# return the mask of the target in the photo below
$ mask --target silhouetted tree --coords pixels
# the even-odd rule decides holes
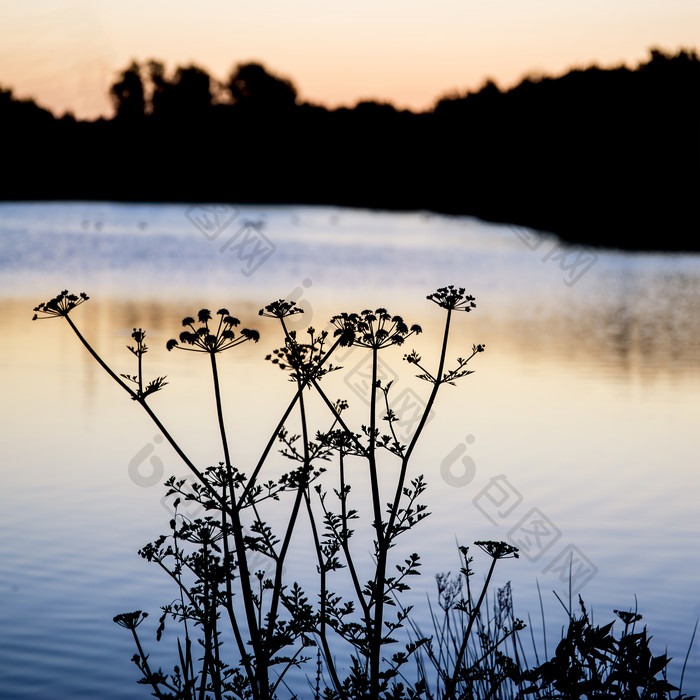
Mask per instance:
[[[149,103],[146,110],[151,114],[163,114],[167,109],[165,94],[168,86],[168,82],[165,77],[165,68],[163,62],[152,59],[147,62],[147,72],[149,84]]]
[[[172,106],[179,118],[200,120],[206,116],[212,105],[211,78],[206,71],[194,65],[181,67],[176,70],[174,81],[170,87],[173,97]]]
[[[17,129],[22,130],[50,126],[54,120],[54,116],[50,111],[40,107],[32,100],[15,98],[12,89],[0,87],[0,124],[3,128],[3,132],[10,136],[17,136]]]
[[[122,72],[118,81],[111,86],[110,93],[115,109],[117,119],[132,122],[142,119],[145,115],[145,103],[144,88],[141,76],[140,66],[137,62],[134,61]]]
[[[231,75],[227,84],[235,107],[242,108],[252,112],[272,114],[282,111],[288,111],[296,105],[297,95],[296,87],[289,80],[272,75],[260,64],[256,63],[238,64]]]
[[[259,63],[238,64],[223,87],[230,99],[223,99],[217,84],[203,69],[190,64],[167,75],[162,62],[132,63],[116,77],[110,92],[117,113],[113,120],[77,121],[69,117],[58,119],[29,100],[17,100],[9,89],[0,89],[0,128],[10,136],[2,146],[3,162],[12,174],[0,197],[20,199],[102,198],[131,200],[284,202],[407,209],[430,209],[552,231],[573,241],[627,248],[698,250],[700,219],[695,203],[700,186],[700,60],[693,50],[668,53],[655,48],[638,68],[580,68],[559,77],[531,76],[505,91],[489,80],[476,91],[443,97],[430,112],[414,113],[377,102],[359,102],[354,108],[328,109],[319,105],[297,104],[297,92],[291,81],[271,74]],[[85,163],[101,165],[100,178]]]
[[[212,106],[211,78],[207,72],[201,68],[193,65],[177,68],[171,81],[166,77],[164,65],[160,62],[151,59],[148,64],[148,69],[150,100],[148,111],[157,118],[161,120],[182,122],[195,121],[200,122],[208,116]]]

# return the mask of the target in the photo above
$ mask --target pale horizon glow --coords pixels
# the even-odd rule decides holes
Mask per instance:
[[[488,4],[467,0],[438,0],[430,5],[413,1],[385,0],[379,4],[364,0],[342,6],[314,0],[300,0],[293,5],[277,0],[258,3],[205,0],[197,3],[121,0],[33,0],[23,3],[0,1],[0,88],[11,89],[17,97],[33,99],[59,116],[68,111],[85,120],[113,114],[108,88],[131,61],[163,60],[168,70],[193,63],[205,69],[215,79],[224,81],[236,64],[257,60],[273,73],[291,79],[302,100],[330,107],[351,106],[364,99],[390,102],[400,109],[427,110],[443,95],[477,89],[491,78],[505,90],[529,75],[560,75],[575,67],[627,65],[631,68],[648,58],[651,47],[673,52],[700,48],[700,3],[684,0],[623,0],[613,3],[597,0],[587,3],[502,0]]]

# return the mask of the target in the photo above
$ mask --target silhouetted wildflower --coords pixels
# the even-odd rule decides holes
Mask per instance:
[[[195,328],[195,320],[191,317],[183,318],[182,326],[190,329],[180,333],[179,340],[171,339],[167,342],[166,346],[169,351],[176,347],[180,349],[198,352],[218,353],[240,344],[249,340],[258,341],[260,337],[258,331],[243,328],[237,336],[232,329],[241,323],[238,319],[229,315],[228,309],[222,308],[215,314],[220,317],[216,331],[212,332],[209,327],[209,323],[212,319],[212,313],[207,309],[203,309],[198,312],[199,327]],[[179,343],[189,345],[192,347],[182,347]]]
[[[212,546],[224,536],[219,524],[213,521],[211,517],[208,516],[203,519],[198,519],[194,521],[184,521],[178,533],[179,537],[192,543]]]
[[[132,612],[119,614],[113,618],[113,621],[126,629],[133,630],[148,616],[148,613],[139,610]]]
[[[421,370],[417,376],[434,384],[408,446],[401,443],[393,427],[400,420],[387,399],[393,382],[375,378],[369,424],[354,432],[346,400],[331,402],[315,380],[336,368],[325,361],[337,344],[372,349],[373,375],[378,375],[378,349],[398,345],[422,329],[381,308],[333,317],[335,344],[327,331],[287,331],[284,318],[302,312],[292,301],[276,300],[258,314],[279,319],[285,331],[284,346],[265,358],[288,372],[299,387],[249,477],[232,466],[224,422],[216,353],[260,336],[255,330],[233,331],[240,323],[224,307],[213,314],[208,308],[182,320],[183,332],[166,346],[210,354],[218,421],[225,460],[202,471],[189,459],[144,399],[166,384],[164,376],[144,383],[145,330],[134,327],[128,349],[137,359],[136,375],[119,375],[137,388],[130,388],[90,346],[67,314],[89,298],[64,292],[35,308],[34,319],[63,316],[95,360],[149,415],[197,479],[169,477],[166,498],[174,496],[170,532],[139,549],[139,556],[163,569],[178,586],[180,594],[162,608],[155,641],[161,641],[167,618],[184,625],[184,638],[177,636],[179,663],[170,675],[151,669],[136,629],[149,614],[139,610],[115,615],[114,622],[132,633],[138,652],[131,658],[142,674],[137,683],[151,686],[157,698],[225,697],[274,699],[287,671],[311,661],[304,649],[319,645],[314,698],[342,698],[497,697],[560,697],[640,697],[687,699],[666,681],[667,655],[652,657],[646,627],[641,634],[627,628],[643,618],[635,612],[614,611],[626,626],[619,641],[610,634],[613,623],[593,628],[580,595],[581,618],[569,611],[569,628],[553,659],[531,670],[502,653],[507,639],[516,653],[521,646],[515,634],[526,627],[514,614],[510,583],[492,595],[493,615],[487,609],[487,594],[498,559],[519,558],[518,548],[500,540],[474,542],[492,559],[480,595],[474,595],[470,549],[459,545],[460,573],[435,575],[441,619],[428,607],[436,635],[424,636],[401,598],[422,566],[415,552],[397,564],[392,555],[398,538],[428,516],[427,506],[419,502],[427,487],[423,476],[408,477],[412,451],[431,413],[438,388],[470,374],[466,364],[485,347],[479,344],[452,369],[445,369],[451,311],[469,311],[476,306],[464,289],[449,285],[426,297],[447,311],[437,372],[426,370],[416,350],[403,355],[407,363]],[[319,574],[318,606],[284,572],[299,536],[302,509],[306,509],[311,543],[299,564]],[[333,416],[329,429],[314,432],[303,388],[315,389]],[[371,541],[350,546],[354,524],[369,508],[352,506],[369,496],[373,515]],[[262,471],[276,437],[283,447],[278,451],[295,466],[281,477],[276,464],[267,482]],[[290,491],[294,501],[288,515],[267,523],[261,514]],[[330,494],[318,463],[332,458],[338,456],[338,482]],[[364,459],[369,470],[369,487],[356,496],[351,478]],[[344,570],[352,583],[351,596],[333,593],[332,573]],[[401,460],[396,480],[377,456],[378,449],[386,449]],[[405,651],[385,654],[407,622],[411,627]],[[377,395],[383,395],[390,435],[380,433]],[[400,668],[415,655],[419,679],[412,683]],[[363,564],[355,554],[363,548],[371,557],[370,576],[363,584]],[[297,404],[302,434],[289,433],[288,422]],[[195,519],[178,508],[182,502],[210,513]],[[345,642],[349,654],[335,662],[335,641]],[[228,639],[235,644],[233,658],[223,646]],[[367,527],[356,531],[364,539]]]
[[[316,436],[317,441],[321,444],[344,455],[363,455],[365,453],[361,446],[359,433],[352,433],[342,429],[335,429],[325,433],[318,432]]]
[[[145,333],[141,328],[138,329],[134,328],[131,337],[136,341],[137,347],[136,349],[131,346],[127,346],[130,351],[135,354],[138,354],[138,352],[144,353],[148,350],[144,343]]]
[[[347,346],[353,345],[361,347],[379,349],[393,345],[401,345],[411,335],[421,333],[423,329],[418,325],[413,325],[409,328],[401,316],[393,316],[383,308],[379,308],[374,311],[364,309],[360,314],[354,313],[344,313],[334,316],[330,321],[337,327],[333,337],[340,337],[340,345]]]
[[[147,333],[140,328],[138,329],[134,328],[131,336],[136,342],[135,346],[127,345],[128,350],[137,357],[141,357],[148,352],[148,348],[144,341],[146,334]]]
[[[465,288],[457,288],[452,285],[446,287],[438,288],[437,291],[427,296],[427,299],[432,301],[443,308],[450,310],[459,310],[468,312],[476,306],[475,301],[475,297],[465,294]]]
[[[446,612],[454,607],[462,596],[463,581],[461,576],[452,577],[451,572],[434,574],[438,591],[438,602],[441,608]]]
[[[485,552],[494,559],[519,558],[518,548],[502,541],[476,541],[474,544],[480,547]]]
[[[278,300],[269,304],[262,309],[259,310],[259,315],[265,317],[281,319],[296,314],[303,313],[303,309],[297,306],[294,301]]]
[[[33,309],[36,312],[31,320],[37,320],[55,317],[66,317],[71,310],[89,299],[89,297],[82,291],[79,296],[73,294],[69,294],[67,290],[63,290],[60,294],[47,302],[42,303]],[[43,316],[38,314],[44,314]]]
[[[309,381],[317,379],[339,368],[330,364],[323,365],[326,355],[326,346],[327,332],[323,331],[317,335],[314,327],[308,327],[309,343],[298,343],[296,331],[291,331],[285,339],[285,345],[281,348],[274,350],[264,358],[277,365],[283,370],[291,370],[291,379],[295,381]]]

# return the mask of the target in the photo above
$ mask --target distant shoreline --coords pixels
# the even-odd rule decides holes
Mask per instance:
[[[372,101],[336,110],[298,102],[295,88],[288,80],[277,78],[257,64],[242,65],[229,85],[229,102],[214,101],[208,74],[195,67],[181,68],[169,79],[154,69],[132,64],[111,88],[118,114],[113,119],[81,122],[66,116],[59,119],[30,101],[15,100],[10,91],[0,89],[0,119],[9,138],[4,146],[5,179],[0,201],[240,202],[353,207],[393,211],[431,211],[440,214],[474,216],[483,220],[551,232],[568,242],[604,249],[700,252],[700,60],[694,51],[680,51],[674,56],[652,49],[650,59],[633,70],[625,67],[576,69],[561,77],[528,79],[506,92],[487,82],[479,92],[441,99],[431,112],[415,113]]]

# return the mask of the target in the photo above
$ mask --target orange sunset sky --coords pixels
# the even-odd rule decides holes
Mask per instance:
[[[16,96],[33,98],[59,116],[67,110],[84,119],[113,115],[108,90],[118,71],[132,60],[162,59],[169,68],[195,63],[223,81],[237,62],[260,61],[272,72],[292,79],[302,99],[328,106],[353,105],[360,99],[374,99],[417,110],[430,108],[438,97],[450,92],[478,89],[487,77],[507,89],[528,74],[559,75],[574,67],[627,65],[631,67],[646,58],[652,46],[668,51],[700,48],[700,0],[519,0],[355,0],[348,2],[333,0],[0,0],[0,87],[12,88]]]

